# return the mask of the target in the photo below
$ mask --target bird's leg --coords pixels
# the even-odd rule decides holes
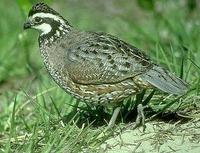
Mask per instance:
[[[146,126],[145,125],[145,121],[144,108],[148,107],[146,106],[141,105],[143,104],[139,104],[137,107],[137,111],[138,113],[135,124],[134,123],[133,129],[134,129],[140,125],[142,124],[143,128],[143,131],[145,131]]]
[[[121,107],[116,107],[114,110],[114,111],[108,125],[109,129],[110,128],[114,127],[115,123],[115,122],[120,111]]]

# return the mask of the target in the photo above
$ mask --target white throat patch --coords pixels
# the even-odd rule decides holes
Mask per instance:
[[[33,26],[33,28],[41,31],[42,32],[41,35],[48,34],[52,29],[52,28],[49,24],[45,23],[40,24],[42,25],[37,25]]]

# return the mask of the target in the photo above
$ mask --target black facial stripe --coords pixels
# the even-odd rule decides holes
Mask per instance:
[[[62,24],[59,20],[55,20],[51,18],[45,17],[42,18],[43,21],[39,24],[38,25],[45,23],[50,25],[52,29],[51,30],[49,33],[42,35],[43,38],[41,39],[47,39],[53,36],[54,37],[58,37],[54,34],[56,34],[58,30],[61,36],[65,31],[69,31],[68,27],[69,29],[68,25],[64,24]],[[58,28],[61,27],[63,28],[63,31]]]
[[[42,19],[40,16],[39,18],[41,18],[41,21],[39,22],[35,19],[38,18],[37,16],[33,19],[33,24],[36,25],[40,25],[44,23],[50,24],[49,25],[53,28],[51,29],[56,29],[57,26],[58,28],[61,24],[61,22],[59,21],[53,20],[52,18],[44,17],[46,18],[42,17]]]
[[[58,27],[62,25],[60,21],[59,20],[55,20],[51,18],[45,17],[43,17],[42,20],[41,24],[42,23],[46,23],[50,25],[51,25],[52,29],[58,29]]]

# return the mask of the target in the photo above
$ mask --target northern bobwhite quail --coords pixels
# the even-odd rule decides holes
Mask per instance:
[[[185,82],[161,67],[155,64],[143,53],[137,48],[114,36],[105,33],[89,32],[80,31],[72,27],[66,19],[65,19],[57,12],[44,3],[38,3],[32,7],[28,15],[28,19],[24,25],[24,29],[32,28],[40,31],[39,42],[39,46],[44,63],[48,71],[57,84],[67,92],[71,94],[78,99],[82,100],[89,103],[102,105],[111,104],[115,106],[119,106],[122,101],[126,98],[141,92],[143,89],[155,87],[165,92],[177,95],[184,94],[187,90],[187,85]],[[121,107],[117,107],[114,112],[110,122],[109,121],[109,126],[113,126],[120,109]]]

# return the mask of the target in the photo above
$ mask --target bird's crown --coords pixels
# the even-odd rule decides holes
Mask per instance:
[[[51,8],[46,4],[42,2],[38,2],[40,3],[35,4],[31,9],[29,12],[28,16],[31,16],[37,13],[48,13],[56,15],[59,15],[56,11]]]

